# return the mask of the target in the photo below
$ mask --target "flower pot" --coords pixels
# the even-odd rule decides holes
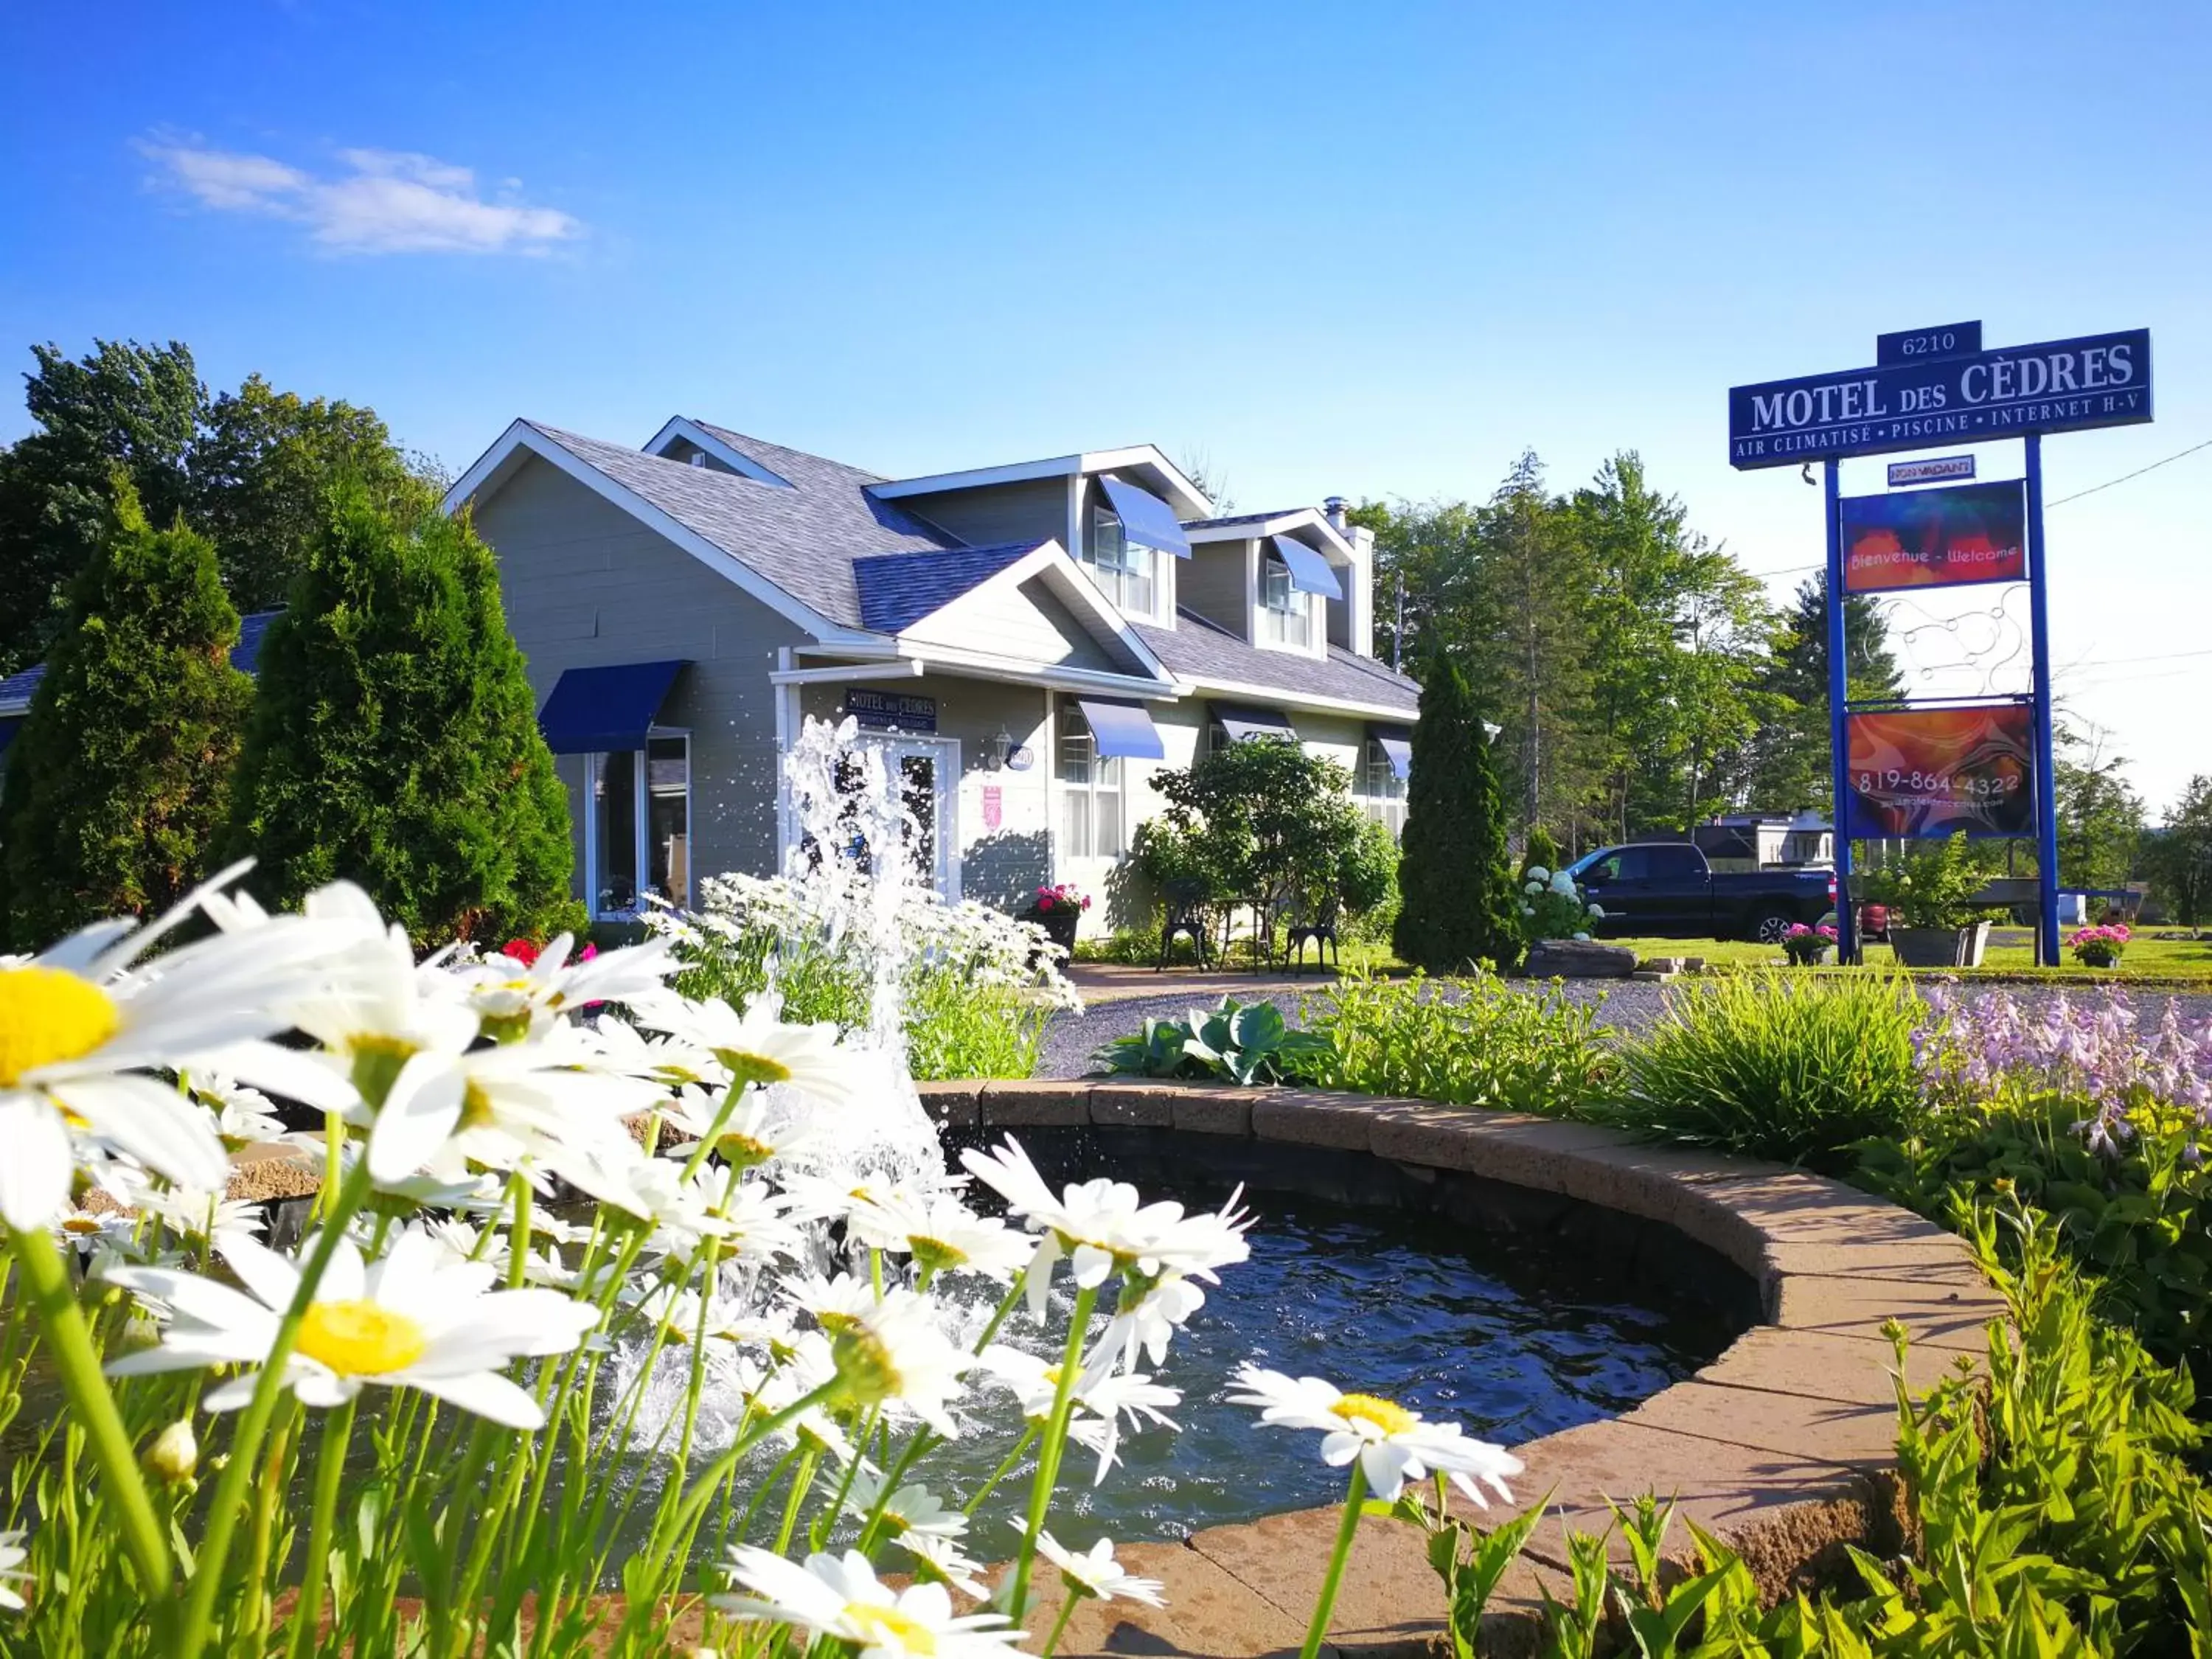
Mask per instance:
[[[1792,966],[1812,967],[1825,965],[1828,960],[1830,947],[1825,944],[1815,950],[1802,950],[1789,953],[1789,960]]]
[[[2103,969],[2116,966],[2120,958],[2117,951],[2091,950],[2077,952],[2077,958],[2082,965],[2092,968]]]
[[[1966,927],[1953,929],[1891,927],[1888,938],[1896,959],[1900,965],[1921,968],[1954,968],[1978,967],[1982,965],[1991,924],[1983,921]]]
[[[1073,905],[1056,904],[1048,909],[1032,907],[1024,913],[1022,919],[1039,925],[1053,942],[1069,952],[1073,952],[1079,925],[1081,911]]]

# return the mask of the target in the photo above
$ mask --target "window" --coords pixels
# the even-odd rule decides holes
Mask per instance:
[[[1127,540],[1120,517],[1103,506],[1094,509],[1083,562],[1089,566],[1103,590],[1125,612],[1147,617],[1154,615],[1155,550]]]
[[[1645,849],[1645,878],[1674,881],[1697,878],[1705,873],[1705,861],[1693,847],[1683,846],[1656,846]]]
[[[1079,707],[1067,702],[1062,705],[1057,771],[1062,795],[1062,856],[1073,858],[1118,858],[1126,849],[1123,830],[1123,761],[1118,757],[1099,757],[1093,735]]]
[[[647,781],[647,882],[651,890],[674,902],[685,902],[689,893],[688,817],[690,785],[688,736],[649,737],[645,753]]]
[[[1265,560],[1262,580],[1261,634],[1262,642],[1305,648],[1310,641],[1310,596],[1292,586],[1289,568],[1279,559],[1270,555]]]
[[[1384,824],[1395,838],[1402,836],[1407,817],[1407,781],[1398,775],[1381,742],[1370,738],[1365,745],[1363,766],[1363,797],[1360,805],[1368,816]]]
[[[641,888],[677,903],[689,902],[689,742],[684,734],[650,736],[643,750],[603,752],[589,757],[591,811],[587,829],[591,908],[594,915],[628,914],[638,909]]]

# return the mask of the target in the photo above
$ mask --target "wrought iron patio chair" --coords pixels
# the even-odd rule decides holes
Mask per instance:
[[[1207,884],[1200,879],[1184,878],[1164,883],[1162,891],[1164,911],[1156,972],[1165,969],[1174,942],[1179,938],[1188,938],[1194,945],[1197,967],[1207,967],[1212,952]]]

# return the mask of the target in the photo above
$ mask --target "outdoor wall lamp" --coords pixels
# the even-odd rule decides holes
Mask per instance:
[[[1016,745],[1015,740],[1002,721],[1000,730],[989,741],[988,770],[997,771],[1004,769],[1010,754]]]

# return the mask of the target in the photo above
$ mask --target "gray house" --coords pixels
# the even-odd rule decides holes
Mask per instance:
[[[1399,828],[1416,687],[1372,658],[1372,537],[1344,523],[1340,503],[1222,518],[1182,472],[1150,445],[896,480],[679,417],[637,449],[516,421],[451,489],[447,511],[466,510],[499,560],[508,623],[527,657],[544,729],[573,802],[580,893],[599,916],[630,912],[642,888],[685,902],[702,874],[778,870],[795,834],[781,799],[779,757],[807,716],[853,717],[904,785],[922,830],[911,852],[945,893],[1018,908],[1039,884],[1070,881],[1102,893],[1139,823],[1162,808],[1153,774],[1189,763],[1206,744],[1293,739],[1347,766],[1366,811]]]

